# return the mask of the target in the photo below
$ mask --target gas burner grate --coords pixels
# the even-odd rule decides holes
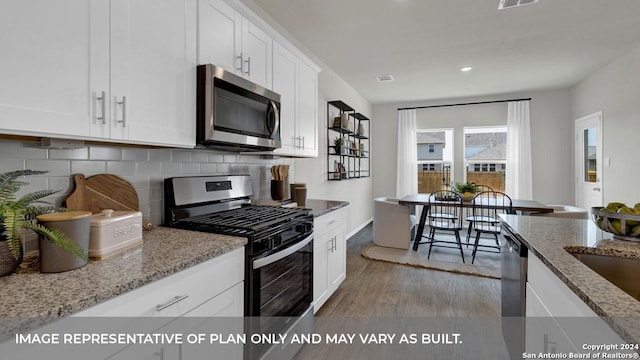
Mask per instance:
[[[216,213],[204,215],[184,220],[190,223],[196,224],[200,227],[206,227],[213,231],[218,231],[236,235],[245,235],[254,233],[271,226],[308,214],[309,210],[301,209],[282,208],[267,206],[249,206]]]

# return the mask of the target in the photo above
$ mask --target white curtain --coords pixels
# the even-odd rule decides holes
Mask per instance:
[[[401,198],[410,194],[417,194],[418,190],[417,179],[417,155],[416,132],[416,109],[409,110],[398,110],[398,130],[397,153],[397,174],[396,197]]]
[[[530,126],[529,115],[529,101],[508,102],[507,121],[507,150],[506,177],[505,192],[513,198],[517,199],[532,200],[532,171],[531,148]]]

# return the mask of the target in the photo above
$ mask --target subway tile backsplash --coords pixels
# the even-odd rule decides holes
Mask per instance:
[[[24,180],[30,184],[22,189],[23,193],[43,189],[61,190],[48,200],[61,207],[64,200],[73,190],[72,174],[80,173],[89,176],[101,173],[109,173],[123,177],[133,185],[138,194],[141,212],[155,225],[162,224],[163,198],[162,180],[168,177],[196,175],[231,174],[250,174],[253,181],[254,201],[270,198],[270,167],[275,164],[290,164],[290,178],[295,179],[294,161],[290,158],[264,159],[262,155],[239,154],[199,149],[190,150],[180,149],[160,149],[112,146],[106,145],[91,145],[78,149],[63,149],[43,148],[38,141],[2,140],[0,142],[0,173],[19,169],[48,170],[47,174],[29,177]]]

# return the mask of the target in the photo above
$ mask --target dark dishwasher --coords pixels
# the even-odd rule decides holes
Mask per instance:
[[[504,244],[501,253],[501,297],[502,319],[502,333],[510,355],[511,359],[520,359],[524,350],[525,330],[526,299],[527,263],[528,251],[527,247],[523,244],[511,233],[505,229],[503,230]]]

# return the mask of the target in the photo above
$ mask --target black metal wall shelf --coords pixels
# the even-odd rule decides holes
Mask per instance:
[[[333,181],[337,181],[369,177],[370,175],[370,139],[368,135],[370,132],[370,119],[364,115],[355,111],[352,107],[341,101],[337,100],[327,102],[327,148],[328,180]]]

